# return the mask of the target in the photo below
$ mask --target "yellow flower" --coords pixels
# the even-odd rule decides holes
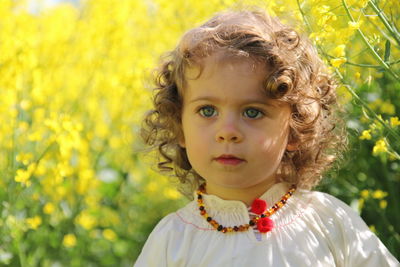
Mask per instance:
[[[73,234],[68,234],[64,236],[63,241],[64,242],[62,242],[65,247],[74,247],[76,245],[77,241],[76,236]]]
[[[342,44],[340,45],[339,45],[331,51],[331,52],[333,56],[338,58],[346,56],[345,55],[345,47],[347,47],[343,44]]]
[[[29,164],[29,163],[33,158],[33,154],[31,153],[24,153],[20,152],[22,153],[17,154],[16,159],[16,161],[21,162],[25,165]]]
[[[356,79],[359,79],[361,76],[360,72],[356,72],[354,76],[355,76]]]
[[[352,5],[357,7],[359,8],[363,8],[367,5],[369,1],[367,0],[357,0],[353,2],[355,3],[353,4],[352,2]]]
[[[371,140],[372,136],[371,138],[371,130],[365,130],[361,133],[363,134],[359,137],[359,139],[364,140]]]
[[[341,66],[341,65],[347,61],[347,59],[343,57],[339,58],[331,59],[330,62],[331,63],[333,67],[337,68]]]
[[[379,190],[375,190],[372,194],[372,197],[376,199],[380,199],[385,198],[388,194],[388,193],[378,189]]]
[[[10,110],[10,115],[13,119],[14,118],[18,116],[18,110],[17,110],[14,108]]]
[[[32,200],[37,201],[40,199],[40,194],[37,192],[36,192],[32,194]]]
[[[372,232],[376,233],[376,227],[374,225],[370,225],[369,227]]]
[[[390,123],[392,127],[395,127],[400,125],[400,121],[398,117],[391,117],[390,119]]]
[[[27,218],[26,220],[26,224],[27,223],[29,228],[33,229],[37,229],[39,225],[43,224],[42,223],[42,221],[41,217],[37,216],[31,218]]]
[[[388,203],[387,202],[386,200],[381,200],[379,203],[379,205],[381,209],[385,209],[386,208]]]
[[[361,25],[361,21],[355,22],[349,21],[348,24],[350,29],[355,30],[359,29]]]
[[[112,241],[115,241],[117,239],[117,235],[116,234],[113,230],[109,229],[104,229],[102,233],[105,239]]]
[[[30,164],[29,164],[26,170],[20,169],[19,168],[16,172],[15,181],[20,183],[29,187],[31,184],[30,178],[35,171],[37,167],[37,165],[36,163],[32,163]]]
[[[349,91],[345,86],[339,86],[337,89],[338,100],[339,100],[341,104],[345,104],[352,100],[352,95]]]
[[[164,194],[166,198],[176,200],[174,199],[178,199],[182,196],[181,195],[176,189],[171,188],[167,188],[164,190]]]
[[[389,155],[389,159],[390,161],[394,161],[400,159],[400,157],[396,154],[390,153]]]
[[[150,182],[146,187],[145,189],[150,193],[153,193],[157,191],[159,187],[159,185],[155,182]]]
[[[20,102],[20,107],[24,110],[28,110],[31,106],[31,101],[27,100],[29,99],[25,99]]]
[[[376,142],[374,147],[373,148],[373,154],[376,155],[380,153],[383,153],[388,151],[386,143],[384,140],[385,139],[381,139]]]
[[[49,202],[48,204],[47,202],[43,208],[43,212],[46,214],[51,214],[53,213],[55,209],[55,205],[54,204]]]
[[[363,208],[365,203],[365,199],[361,198],[362,199],[358,199],[358,210],[360,214]]]
[[[83,212],[81,212],[76,219],[75,222],[79,224],[84,228],[88,230],[92,229],[96,224],[96,220],[95,217],[89,214],[85,211]]]
[[[369,197],[369,190],[365,189],[360,192],[361,197],[365,199]]]
[[[34,141],[38,141],[42,139],[42,133],[38,131],[35,131],[28,134],[28,140],[34,142]]]
[[[318,6],[315,6],[315,11],[321,14],[323,14],[329,12],[329,11],[331,8],[330,6],[326,5],[322,5]]]
[[[391,115],[395,113],[395,107],[392,103],[385,101],[383,102],[382,103],[380,107],[381,112],[384,113]]]
[[[20,183],[29,187],[31,185],[31,181],[29,181],[30,177],[30,173],[27,171],[22,169],[18,169],[16,173],[16,175],[14,179],[15,181]]]
[[[22,132],[26,132],[28,130],[29,126],[30,125],[26,122],[24,121],[23,121],[19,122],[19,124],[18,129]]]

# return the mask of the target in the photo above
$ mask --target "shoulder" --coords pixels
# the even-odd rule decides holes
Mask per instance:
[[[144,245],[140,254],[134,266],[136,267],[140,266],[166,266],[169,253],[174,244],[179,243],[179,239],[182,235],[185,230],[185,224],[183,223],[179,214],[187,212],[190,203],[184,207],[175,212],[171,213],[167,215],[159,221],[153,230],[150,234]],[[155,258],[154,255],[158,255]]]
[[[308,210],[304,217],[307,221],[309,226],[317,230],[325,238],[334,254],[337,261],[342,263],[346,266],[397,266],[398,262],[374,233],[369,228],[358,213],[343,201],[327,193],[316,191],[298,190],[298,198],[309,203]]]
[[[308,208],[308,218],[311,219],[321,227],[321,230],[327,233],[335,233],[337,237],[341,236],[345,239],[348,234],[352,232],[368,232],[369,235],[373,233],[369,231],[369,228],[357,212],[344,202],[336,197],[327,193],[317,191],[299,190],[299,198],[309,203]]]
[[[347,204],[343,201],[334,196],[327,193],[318,191],[302,190],[298,190],[297,195],[299,202],[303,202],[307,203],[309,208],[313,209],[318,212],[318,214],[322,216],[326,215],[332,218],[332,216],[337,217],[349,216],[358,218],[359,217],[358,213],[354,210]]]
[[[185,228],[187,224],[185,221],[185,218],[189,218],[194,215],[192,214],[193,206],[193,202],[191,202],[187,204],[187,205],[180,209],[167,215],[160,220],[151,233],[150,236],[155,236],[153,235],[162,236],[170,235],[177,232],[181,232],[185,231]]]

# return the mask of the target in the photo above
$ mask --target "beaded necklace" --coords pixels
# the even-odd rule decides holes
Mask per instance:
[[[226,227],[220,224],[207,214],[203,201],[203,195],[205,192],[205,183],[199,186],[197,193],[197,201],[201,216],[204,217],[211,226],[218,231],[223,233],[240,232],[247,231],[251,227],[256,226],[259,231],[263,233],[271,231],[274,226],[273,221],[269,217],[286,204],[288,199],[292,196],[296,189],[294,184],[287,193],[282,197],[280,201],[276,202],[270,209],[266,209],[267,205],[265,201],[260,199],[257,199],[253,201],[251,212],[258,214],[254,218],[250,219],[249,223],[242,225],[230,227]]]

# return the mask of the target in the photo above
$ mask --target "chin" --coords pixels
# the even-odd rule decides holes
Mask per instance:
[[[236,181],[220,181],[215,183],[213,183],[220,187],[222,187],[234,189],[242,189],[247,188],[253,186],[253,184],[244,183]]]

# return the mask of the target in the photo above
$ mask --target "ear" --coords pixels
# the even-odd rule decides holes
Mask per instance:
[[[185,148],[186,147],[185,142],[183,135],[182,135],[181,139],[180,137],[178,143],[180,147]]]

